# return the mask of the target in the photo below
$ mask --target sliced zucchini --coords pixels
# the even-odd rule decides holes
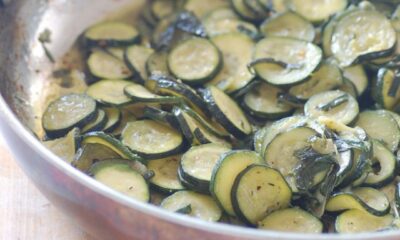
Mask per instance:
[[[326,57],[331,57],[333,54],[331,49],[332,39],[333,32],[337,22],[337,16],[329,19],[326,23],[322,25],[322,30],[321,28],[322,34],[321,39],[321,43],[325,58]]]
[[[270,214],[258,223],[258,228],[268,230],[278,231],[282,232],[303,233],[321,233],[323,230],[323,225],[319,219],[315,217],[311,214],[299,208],[286,208],[288,209],[278,210]]]
[[[223,90],[229,92],[237,91],[245,86],[254,78],[254,74],[251,73],[247,67],[247,64],[251,61],[253,49],[255,45],[254,41],[249,37],[241,33],[230,33],[216,36],[211,39],[221,52],[223,57],[223,62],[224,64],[221,70],[211,81],[206,84],[210,85],[214,85]]]
[[[322,58],[322,52],[319,47],[311,43],[304,41],[295,39],[279,37],[269,37],[263,39],[256,44],[253,56],[254,61],[250,64],[259,77],[271,84],[276,85],[292,85],[300,83],[308,77],[317,67],[320,63]]]
[[[134,102],[155,103],[169,104],[174,103],[179,103],[182,101],[181,98],[177,97],[163,96],[158,95],[151,92],[142,85],[133,83],[128,85],[124,88],[124,93],[131,98]]]
[[[94,76],[98,78],[105,79],[126,79],[132,76],[131,70],[127,67],[123,61],[114,56],[107,53],[103,51],[94,51],[89,57],[87,63],[90,73]]]
[[[256,14],[256,13],[245,4],[245,0],[231,0],[231,5],[236,14],[240,16],[242,18],[247,21],[254,22],[259,22],[265,19],[267,17],[265,16]]]
[[[373,96],[376,102],[381,105],[385,109],[392,110],[400,101],[400,77],[397,73],[392,70],[384,68],[380,68],[378,72],[376,82],[373,87]]]
[[[148,185],[146,181],[143,176],[131,167],[132,162],[124,160],[105,160],[95,163],[89,170],[89,174],[94,178],[100,182],[117,191],[130,197],[142,202],[148,202],[150,199],[150,194]]]
[[[103,129],[108,120],[105,111],[101,109],[99,109],[97,115],[97,117],[89,123],[82,128],[82,133],[85,133],[93,131],[99,131]]]
[[[81,128],[91,121],[96,117],[97,111],[96,106],[96,102],[90,97],[84,94],[69,94],[61,97],[57,99],[50,103],[43,114],[42,119],[42,125],[48,137],[60,137],[66,134],[75,127]]]
[[[148,58],[146,64],[146,70],[149,76],[150,75],[156,74],[160,75],[164,75],[168,76],[170,73],[168,67],[167,61],[168,57],[168,52],[166,51],[159,51],[157,52],[153,52]]]
[[[305,105],[304,110],[306,116],[313,118],[317,118],[323,116],[333,119],[340,123],[347,124],[345,125],[352,123],[357,117],[359,112],[359,108],[357,100],[353,97],[347,93],[338,90],[328,91],[319,93],[313,96],[309,99]]]
[[[187,0],[184,6],[185,11],[186,10],[191,11],[199,18],[203,17],[212,11],[219,8],[229,6],[229,1],[227,0]]]
[[[382,111],[365,111],[360,114],[357,121],[355,125],[365,130],[371,138],[381,141],[393,152],[397,150],[399,144],[400,138],[400,132],[399,127],[395,119],[388,112],[380,110]]]
[[[236,214],[238,216],[247,223],[251,225],[255,225],[269,214],[277,210],[286,208],[290,203],[292,195],[291,189],[279,171],[264,165],[252,164],[242,171],[235,179],[231,192],[232,204]]]
[[[293,112],[293,108],[290,105],[280,102],[278,96],[282,91],[282,90],[274,86],[265,83],[261,83],[260,85],[254,88],[246,94],[243,99],[243,106],[251,115],[262,118],[271,119],[276,119],[284,117],[289,115]]]
[[[104,22],[95,25],[86,30],[84,34],[84,39],[88,45],[94,45],[102,47],[115,46],[127,46],[138,42],[140,38],[139,31],[134,27],[125,23],[119,22]]]
[[[396,33],[388,19],[382,14],[374,10],[362,9],[357,9],[359,10],[350,11],[342,16],[338,20],[333,32],[331,44],[331,49],[334,56],[339,61],[341,66],[345,67],[359,61],[381,57],[390,54],[396,43]],[[381,39],[385,39],[385,41],[381,41]],[[375,34],[370,34],[372,32]]]
[[[270,142],[266,147],[264,153],[264,160],[267,165],[280,171],[285,178],[294,193],[298,191],[296,183],[295,170],[298,165],[301,161],[296,157],[295,153],[300,150],[304,149],[310,145],[309,139],[312,137],[317,135],[316,131],[310,128],[306,127],[297,127],[277,134]]]
[[[207,24],[207,22],[212,22],[223,19],[237,19],[239,18],[236,14],[231,7],[220,7],[211,11],[206,15],[203,17],[202,21],[206,26]]]
[[[217,162],[214,168],[211,176],[210,187],[210,192],[214,198],[225,212],[232,216],[235,216],[235,212],[232,205],[231,194],[231,190],[235,180],[238,175],[247,167],[252,164],[261,163],[261,159],[257,153],[251,151],[245,150],[237,150],[228,152],[222,155]]]
[[[146,162],[141,157],[131,151],[118,140],[110,135],[106,134],[102,132],[92,132],[85,134],[82,138],[82,145],[89,144],[89,143],[94,144],[94,143],[101,144],[111,149],[119,155],[119,156],[124,159],[135,160],[142,162]]]
[[[79,147],[81,141],[79,128],[73,128],[65,137],[59,138],[52,140],[42,142],[44,146],[50,150],[56,155],[66,162],[71,163],[74,159],[75,154],[77,150]]]
[[[184,145],[184,143],[182,135],[174,129],[163,124],[152,120],[140,120],[142,121],[129,122],[126,126],[121,135],[122,143],[127,146],[133,151],[139,155],[147,159],[152,159],[161,158],[174,155],[180,153]]]
[[[176,4],[174,0],[156,0],[151,3],[151,7],[150,7],[153,17],[158,20],[162,19],[174,13],[176,6]]]
[[[111,108],[105,108],[103,109],[105,112],[107,116],[107,121],[105,125],[102,130],[105,132],[112,132],[120,123],[122,118],[122,114],[120,110],[117,108],[109,107]]]
[[[122,61],[123,61],[124,57],[125,47],[109,47],[107,48],[101,50],[103,50],[109,54],[117,58]]]
[[[345,92],[349,94],[356,99],[358,96],[358,92],[354,84],[349,80],[347,78],[343,78],[343,84],[338,87],[337,89],[341,91]]]
[[[288,4],[290,8],[298,13],[310,21],[314,23],[319,23],[327,19],[334,14],[343,10],[347,7],[349,1],[345,0],[338,0],[320,1],[308,0],[304,1],[290,0]]]
[[[339,157],[336,159],[338,160],[337,162],[339,166],[339,169],[336,174],[337,178],[337,181],[335,185],[338,186],[342,183],[344,178],[350,174],[353,167],[354,161],[354,151],[351,149],[344,151],[339,153]]]
[[[148,77],[146,68],[146,64],[149,57],[153,54],[154,50],[151,48],[144,46],[138,45],[134,45],[127,48],[124,54],[124,59],[126,64],[132,72],[138,73],[137,74],[141,81],[145,81]]]
[[[168,112],[154,107],[146,106],[144,109],[143,117],[157,121],[164,123],[167,123],[172,127],[176,129],[179,129],[179,124],[176,119],[176,118],[173,113]]]
[[[94,143],[87,143],[81,147],[76,153],[75,157],[71,163],[71,165],[84,172],[87,172],[93,164],[99,161],[105,160],[108,159],[115,159],[120,157],[121,156],[110,148],[102,144]]]
[[[119,123],[111,133],[114,136],[119,138],[123,130],[128,122],[132,122],[137,120],[137,118],[132,112],[127,109],[121,109],[121,115],[122,115],[121,119]]]
[[[206,195],[201,194],[190,191],[179,191],[164,199],[159,207],[166,209],[168,211],[176,212],[181,209],[186,208],[184,207],[190,206],[190,210],[186,214],[190,216],[196,217],[206,221],[215,222],[219,220],[222,215],[222,211],[211,197]]]
[[[394,219],[392,215],[390,214],[383,216],[375,216],[363,211],[356,209],[346,211],[338,216],[335,222],[335,231],[339,233],[343,233],[343,234],[367,232],[383,230],[384,229],[390,227]]]
[[[223,145],[211,143],[193,147],[188,150],[182,157],[180,162],[179,171],[181,179],[187,182],[191,183],[197,187],[196,191],[205,192],[209,192],[209,186],[213,169],[216,163],[222,154],[230,151],[230,148]]]
[[[390,208],[390,204],[385,194],[373,188],[365,187],[354,188],[350,193],[338,193],[332,196],[328,201],[326,205],[326,210],[331,212],[335,212],[352,209],[357,209],[362,211],[367,212],[376,216],[384,216],[389,212]]]
[[[245,115],[243,112],[233,99],[232,99],[222,91],[216,87],[210,86],[203,90],[203,99],[208,103],[208,107],[210,111],[213,115],[218,123],[219,123],[228,131],[233,135],[239,138],[244,137],[248,135],[252,132],[252,128]]]
[[[236,33],[240,32],[245,33],[250,37],[258,35],[258,31],[256,27],[252,24],[238,19],[232,19],[227,18],[229,19],[222,19],[204,22],[204,26],[208,35],[208,36],[213,37],[222,34],[232,33]]]
[[[338,66],[334,64],[330,63],[324,62],[318,70],[311,75],[310,79],[298,85],[294,86],[290,88],[289,93],[297,98],[302,100],[306,100],[310,98],[314,95],[322,92],[331,90],[338,87],[343,84],[343,80],[342,73]]]
[[[169,53],[168,60],[168,68],[176,77],[189,84],[199,84],[211,79],[218,73],[222,65],[221,54],[214,44],[207,40],[202,38],[191,38],[179,44]]]
[[[354,84],[357,90],[358,96],[360,96],[364,93],[368,86],[369,80],[364,68],[362,65],[353,65],[355,66],[351,66],[344,68],[343,69],[343,76]]]
[[[149,170],[154,172],[154,176],[149,180],[150,183],[155,189],[164,193],[171,193],[185,189],[181,183],[178,178],[178,171],[180,156],[172,156],[167,158],[152,160],[148,162],[147,166]]]
[[[391,182],[396,177],[397,162],[394,154],[381,143],[375,140],[373,143],[373,156],[372,160],[374,161],[372,167],[374,171],[370,172],[362,185],[373,187],[382,187],[387,184]]]
[[[125,80],[101,80],[89,86],[86,91],[86,94],[94,99],[100,103],[105,105],[116,106],[121,106],[126,105],[132,102],[130,98],[124,94],[124,88],[133,83]]]
[[[316,35],[315,29],[311,23],[299,15],[291,11],[287,11],[289,12],[282,13],[267,19],[260,25],[260,31],[264,36],[268,37],[272,36],[279,37],[287,37],[294,38],[306,41],[311,42],[313,41]]]
[[[365,180],[369,172],[369,168],[370,159],[372,151],[372,147],[368,148],[363,146],[364,149],[361,149],[353,148],[353,156],[351,168],[346,171],[345,171],[343,175],[339,177],[339,179],[336,185],[340,187],[345,187],[350,185],[354,186],[361,185]]]
[[[258,16],[261,18],[263,17],[264,19],[268,17],[269,15],[269,9],[267,9],[261,4],[259,0],[244,0],[244,5],[252,12],[257,16]]]

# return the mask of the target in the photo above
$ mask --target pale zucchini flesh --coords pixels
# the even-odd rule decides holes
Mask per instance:
[[[178,169],[180,160],[180,156],[178,154],[177,156],[173,156],[165,158],[160,159],[150,160],[147,165],[148,169],[154,172],[154,176],[149,180],[150,184],[157,190],[164,193],[170,193],[185,189],[181,182],[179,181],[178,174]]]

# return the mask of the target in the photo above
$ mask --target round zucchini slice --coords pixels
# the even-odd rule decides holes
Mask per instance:
[[[89,57],[87,63],[89,70],[93,76],[103,79],[126,79],[132,76],[132,73],[123,61],[101,50],[99,51],[94,51]]]
[[[66,162],[69,163],[73,162],[75,155],[76,152],[80,145],[81,140],[79,128],[74,128],[64,137],[63,137],[52,140],[42,142],[44,146],[45,146],[50,150],[56,155]]]
[[[310,146],[309,139],[312,137],[317,135],[316,131],[310,128],[306,127],[297,127],[277,134],[270,142],[266,147],[264,154],[264,160],[268,166],[269,166],[280,171],[285,178],[294,193],[298,191],[296,181],[295,173],[295,169],[299,164],[299,159],[295,155],[295,153],[306,148],[306,147]]]
[[[338,66],[334,64],[330,63],[324,62],[318,70],[311,75],[310,79],[298,85],[294,86],[290,88],[289,93],[299,99],[303,100],[307,100],[314,95],[322,92],[331,90],[343,84],[343,80],[342,73]]]
[[[365,130],[368,135],[372,138],[383,142],[385,146],[389,148],[394,153],[398,148],[400,140],[400,132],[399,127],[396,121],[389,112],[382,110],[377,111],[365,111],[359,114],[358,121],[354,124],[359,127]]]
[[[252,132],[252,128],[241,108],[237,105],[235,101],[222,91],[214,86],[210,86],[203,90],[203,98],[207,104],[210,111],[218,122],[228,131],[233,135],[238,138],[244,137],[248,135]]]
[[[166,51],[160,51],[158,52],[153,52],[148,58],[146,62],[146,69],[148,76],[155,74],[167,76],[170,75],[167,62],[168,56],[168,52]]]
[[[93,26],[86,30],[84,34],[84,38],[88,45],[96,45],[101,47],[112,46],[127,46],[136,43],[140,38],[139,31],[134,27],[125,23],[119,22],[103,22],[105,23],[100,23]]]
[[[345,125],[352,123],[357,117],[359,112],[359,108],[358,103],[354,97],[347,93],[343,92],[339,90],[329,91],[320,93],[315,95],[309,99],[305,105],[304,109],[305,115],[309,117],[316,118],[323,116],[333,119],[340,123],[347,124]]]
[[[274,211],[288,207],[291,201],[292,193],[290,188],[280,172],[272,168],[262,165],[253,164],[249,166],[236,177],[231,191],[231,195],[233,207],[237,216],[250,225],[255,225],[269,214]]]
[[[394,71],[386,68],[381,68],[378,72],[376,82],[372,88],[374,100],[379,104],[385,109],[392,110],[400,101],[400,79]]]
[[[278,231],[282,232],[311,233],[321,233],[323,230],[323,225],[319,219],[315,217],[311,214],[299,208],[286,208],[288,209],[278,210],[268,215],[268,216],[258,223],[258,228],[268,230]]]
[[[259,22],[265,19],[267,17],[265,16],[256,14],[253,10],[248,7],[245,3],[246,0],[231,0],[231,4],[234,11],[242,18],[247,21],[254,22]]]
[[[243,99],[243,107],[252,115],[262,118],[271,119],[275,119],[287,116],[293,112],[293,108],[286,104],[279,101],[278,97],[282,90],[274,86],[265,83],[261,83],[259,86],[254,88],[245,95]]]
[[[74,151],[75,158],[74,159],[71,163],[71,165],[80,170],[84,172],[88,172],[88,171],[92,165],[96,162],[101,161],[108,159],[115,159],[120,158],[120,155],[107,146],[97,143],[87,143],[81,147],[78,151]]]
[[[335,225],[335,230],[336,232],[345,234],[366,232],[377,231],[385,229],[391,226],[395,218],[390,214],[383,216],[375,216],[364,211],[361,211],[357,209],[353,209],[345,212],[341,214],[336,218]]]
[[[231,197],[231,190],[235,180],[238,175],[247,167],[252,164],[262,163],[262,160],[258,154],[254,152],[246,150],[237,150],[235,151],[231,151],[224,154],[220,157],[213,169],[211,177],[210,186],[210,192],[212,196],[216,199],[221,208],[225,210],[225,212],[231,216],[235,216],[235,212],[233,208]]]
[[[168,57],[168,67],[172,74],[183,81],[189,84],[199,84],[211,79],[218,73],[222,64],[221,54],[214,44],[207,40],[202,38],[192,38],[185,41],[176,46],[170,53]]]
[[[222,216],[222,212],[214,200],[209,196],[190,191],[179,191],[164,199],[161,203],[160,207],[172,212],[184,213],[190,216],[196,217],[206,221],[215,222],[219,220]],[[189,207],[190,208],[183,212],[182,209]]]
[[[142,121],[129,122],[126,126],[121,135],[122,143],[127,146],[133,151],[139,155],[144,157],[148,159],[152,159],[165,157],[177,154],[181,151],[184,143],[182,135],[178,132],[170,127],[161,123],[151,120],[140,120]]]
[[[86,94],[94,99],[100,103],[105,105],[116,106],[120,106],[128,104],[132,102],[130,98],[124,94],[124,88],[133,82],[122,80],[101,80],[89,86],[86,91]]]
[[[229,6],[229,1],[225,0],[187,0],[184,6],[185,11],[186,10],[191,11],[197,16],[195,17],[201,18],[205,16],[212,11],[216,9]]]
[[[113,189],[119,192],[135,199],[142,202],[148,202],[150,199],[150,194],[148,185],[146,181],[143,176],[131,167],[132,162],[124,160],[106,160],[95,163],[89,170],[90,175],[95,179]]]
[[[355,86],[357,90],[358,96],[364,95],[363,94],[367,88],[369,83],[368,77],[364,68],[362,65],[355,65],[344,68],[343,69],[343,77],[351,81]]]
[[[180,156],[173,156],[165,158],[159,159],[149,161],[147,165],[148,169],[149,170],[154,172],[154,176],[149,180],[150,184],[157,190],[164,193],[171,193],[185,189],[181,183],[178,178],[178,171]]]
[[[257,28],[252,24],[238,19],[221,19],[217,20],[204,22],[204,26],[208,35],[208,36],[213,37],[222,34],[233,33],[244,32],[248,33],[249,36],[257,36],[258,32]]]
[[[327,19],[331,16],[345,9],[348,4],[348,0],[329,0],[321,1],[307,0],[303,1],[293,0],[289,0],[288,4],[290,8],[298,13],[310,21],[314,23],[319,23]]]
[[[103,129],[104,132],[111,132],[118,126],[121,121],[122,117],[122,115],[121,111],[117,108],[109,107],[111,108],[103,108],[107,116],[107,121]]]
[[[108,120],[107,116],[104,110],[100,109],[99,108],[97,115],[97,117],[92,121],[86,125],[82,128],[82,133],[84,133],[94,131],[98,131],[103,129]]]
[[[280,14],[266,20],[262,23],[260,27],[260,31],[264,36],[268,37],[272,36],[279,37],[286,37],[293,38],[306,41],[311,42],[313,41],[316,35],[314,27],[310,22],[305,19],[294,12],[289,11],[284,13]]]
[[[199,188],[198,191],[203,192],[208,192],[211,178],[212,171],[216,163],[222,154],[231,150],[223,145],[211,143],[193,147],[188,150],[182,157],[179,168],[180,176],[184,181],[191,183]]]
[[[175,1],[173,0],[156,0],[151,3],[151,8],[150,6],[151,12],[152,14],[155,19],[159,20],[168,16],[174,13],[176,5]]]
[[[153,54],[154,50],[151,48],[144,46],[138,45],[134,45],[127,48],[124,54],[124,59],[126,64],[132,72],[133,72],[137,73],[141,81],[143,81],[147,80],[148,76],[147,77],[146,63],[149,57]]]
[[[218,47],[222,54],[224,64],[221,70],[211,81],[206,84],[210,85],[214,85],[227,92],[233,92],[243,88],[254,78],[254,74],[251,73],[247,67],[247,64],[252,60],[252,54],[255,44],[253,40],[245,34],[239,33],[229,33],[216,36],[211,39],[214,44]]]
[[[155,103],[160,103],[164,104],[173,103],[179,103],[183,100],[182,99],[178,97],[168,96],[162,96],[155,94],[151,92],[142,85],[133,83],[129,85],[127,85],[124,89],[124,93],[131,98],[134,102]]]
[[[358,92],[355,86],[351,81],[346,78],[343,78],[343,84],[338,87],[337,89],[339,90],[347,93],[354,97],[356,99],[358,96]]]
[[[331,49],[334,56],[339,61],[341,66],[346,67],[358,61],[377,58],[384,56],[389,55],[395,46],[396,42],[396,33],[388,19],[382,14],[374,10],[362,9],[350,11],[342,16],[338,20],[333,32],[331,43]],[[385,42],[381,40],[385,38]]]
[[[322,57],[322,52],[319,47],[311,43],[304,41],[295,39],[279,37],[269,37],[261,40],[256,44],[253,56],[253,62],[249,64],[255,71],[259,77],[273,85],[295,85],[305,80],[320,64]]]
[[[96,102],[90,97],[84,94],[70,94],[61,97],[50,103],[43,114],[42,119],[42,125],[47,135],[52,138],[64,136],[66,134],[75,127],[81,128],[91,121],[96,117],[97,111],[96,106]]]

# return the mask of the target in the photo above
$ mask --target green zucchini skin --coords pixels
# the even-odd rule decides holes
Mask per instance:
[[[94,131],[99,131],[103,129],[106,124],[108,120],[108,118],[104,110],[100,109],[99,108],[98,113],[96,119],[86,125],[82,128],[82,133],[84,133]]]
[[[89,143],[84,145],[76,152],[75,158],[71,164],[71,165],[80,170],[84,172],[88,172],[93,163],[107,159],[118,158],[121,156],[111,149],[101,144],[97,143]]]

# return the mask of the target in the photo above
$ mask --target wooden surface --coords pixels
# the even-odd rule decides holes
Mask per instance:
[[[53,206],[49,202],[33,185],[14,161],[0,136],[0,206],[0,240],[34,240],[39,239],[54,240],[95,240],[83,232]]]

